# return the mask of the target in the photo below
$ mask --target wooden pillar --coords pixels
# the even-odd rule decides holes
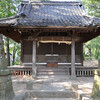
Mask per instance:
[[[36,41],[34,39],[33,44],[33,50],[32,61],[33,65],[32,66],[32,77],[35,78],[36,78],[37,71],[36,62]]]
[[[72,39],[71,52],[71,77],[74,78],[76,77],[75,68],[75,39],[73,37]]]

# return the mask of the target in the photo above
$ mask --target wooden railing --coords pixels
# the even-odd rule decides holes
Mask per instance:
[[[16,66],[10,67],[11,66],[7,67],[11,70],[12,74],[12,75],[19,76],[31,76],[32,74],[32,67],[28,67],[20,66]]]
[[[79,67],[79,66],[75,68],[76,72],[76,76],[79,77],[93,77],[94,76],[93,71],[95,69],[97,69],[97,67]],[[69,68],[69,72],[71,76],[71,68]]]
[[[32,75],[32,67],[30,66],[30,67],[28,66],[29,67],[19,66],[19,67],[15,66],[14,67],[8,67],[12,71],[12,75],[16,75],[16,76],[31,76]],[[93,70],[98,68],[97,67],[83,67],[83,66],[77,66],[75,70],[76,70],[76,75],[77,77],[93,77]],[[71,75],[71,67],[66,68],[69,70],[69,73]],[[68,69],[69,68],[69,69]]]

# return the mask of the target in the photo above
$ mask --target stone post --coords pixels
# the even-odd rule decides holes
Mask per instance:
[[[92,96],[94,99],[95,100],[100,100],[100,59],[98,59],[98,69],[94,70],[94,82],[92,92]]]
[[[4,56],[4,47],[2,46],[4,46],[2,38],[2,36],[0,33],[0,100],[12,100],[14,96],[13,87],[12,86],[11,75],[11,71],[7,69],[7,61],[5,57]]]
[[[37,71],[36,62],[36,41],[34,39],[33,44],[33,49],[32,62],[33,62],[32,69],[32,77],[35,78],[36,78]]]
[[[95,100],[100,100],[100,69],[96,69],[98,70],[94,70],[94,82],[92,92],[92,96],[94,99]]]

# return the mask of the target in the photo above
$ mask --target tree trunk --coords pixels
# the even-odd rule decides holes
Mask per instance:
[[[3,56],[3,51],[4,43],[3,45],[2,35],[0,33],[0,58],[4,57]]]
[[[4,54],[4,45],[3,41],[3,37],[0,33],[0,68],[4,69],[5,67],[6,69],[6,62]]]
[[[6,48],[7,56],[8,64],[6,65],[10,66],[10,59],[9,46],[9,38],[8,37],[6,38],[7,44],[7,50]]]
[[[92,57],[91,48],[89,48],[89,53],[90,59]]]

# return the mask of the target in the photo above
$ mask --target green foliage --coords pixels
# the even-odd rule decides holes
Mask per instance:
[[[92,39],[91,41],[89,41],[87,43],[85,43],[85,45],[84,45],[84,56],[85,56],[85,60],[87,57],[88,59],[93,59],[94,58],[94,59],[100,59],[100,36],[94,39]],[[92,53],[90,54],[90,53]],[[91,56],[90,56],[91,55]]]
[[[100,0],[82,0],[83,4],[84,4],[87,11],[89,15],[94,15],[92,16],[100,17]]]
[[[17,58],[15,62],[14,61],[14,65],[20,65],[20,59]]]
[[[0,18],[4,18],[12,16],[16,14],[17,8],[16,10],[16,5],[21,1],[19,0],[0,0]]]
[[[21,44],[17,43],[14,41],[10,39],[9,42],[10,51],[9,49],[10,52],[9,52],[12,56],[12,64],[14,65],[17,65],[15,64],[19,65],[20,64],[20,60],[21,48]],[[6,37],[4,37],[4,48],[6,52],[7,46],[6,47],[7,44]],[[14,64],[13,63],[13,57],[15,53],[15,59]],[[13,55],[13,53],[14,53],[14,54]]]
[[[19,5],[20,0],[0,0],[0,18],[5,18],[15,15],[18,9],[17,10],[18,3]],[[21,58],[17,58],[19,57],[20,57],[20,53],[21,48],[20,50],[20,44],[17,43],[10,39],[9,42],[10,46],[9,44],[10,50],[9,49],[10,52],[8,53],[12,54],[12,59],[14,55],[15,57],[14,62],[15,64],[19,64],[20,63],[20,59]],[[6,44],[7,46],[7,42],[5,36],[4,39],[5,45],[4,43],[5,47],[5,52],[7,48]],[[16,59],[16,54],[18,57],[17,57]]]
[[[33,1],[51,1],[49,0],[30,0]]]
[[[87,42],[87,43],[84,44],[84,58],[87,59],[99,59],[100,57],[100,36],[92,40]],[[96,16],[96,17],[100,17],[100,0],[82,0],[83,3],[89,15]]]

